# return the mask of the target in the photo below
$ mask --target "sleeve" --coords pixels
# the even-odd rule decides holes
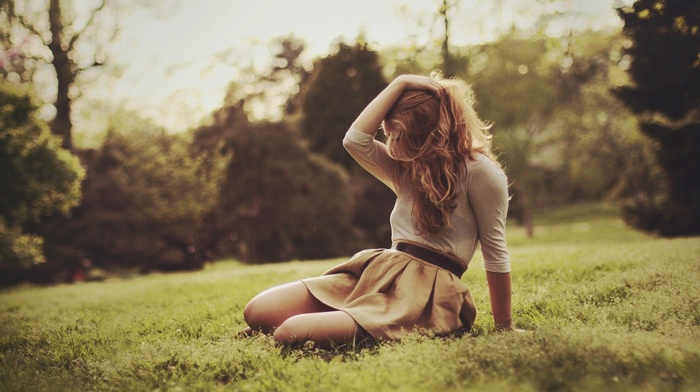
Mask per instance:
[[[398,176],[398,163],[388,155],[388,149],[386,145],[374,139],[373,135],[365,133],[351,127],[346,134],[343,140],[343,145],[352,157],[367,171],[386,185],[396,193],[397,193],[396,185]]]
[[[506,245],[505,228],[509,199],[507,185],[507,179],[503,171],[487,158],[483,158],[474,168],[470,174],[470,180],[468,186],[468,197],[476,217],[483,263],[483,267],[486,271],[503,273],[510,272],[510,256]]]

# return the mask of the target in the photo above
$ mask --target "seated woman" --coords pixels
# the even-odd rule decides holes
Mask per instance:
[[[469,288],[460,280],[479,244],[487,277],[493,317],[497,330],[512,330],[510,261],[505,239],[505,224],[508,205],[507,178],[490,149],[489,127],[475,114],[473,90],[461,80],[411,75],[402,75],[396,79],[365,108],[349,129],[343,141],[345,147],[361,166],[395,192],[397,200],[391,216],[392,244],[391,249],[375,249],[362,251],[322,275],[268,289],[251,300],[244,311],[248,334],[257,331],[272,334],[278,343],[295,343],[311,341],[320,346],[340,345],[364,336],[370,336],[380,340],[396,340],[413,331],[432,331],[437,334],[449,334],[461,328],[471,328],[477,314]],[[374,140],[380,124],[388,138],[386,144]]]

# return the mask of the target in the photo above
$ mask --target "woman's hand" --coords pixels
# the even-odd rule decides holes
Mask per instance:
[[[353,123],[353,127],[362,132],[373,135],[375,134],[382,121],[392,106],[400,97],[403,92],[407,90],[424,90],[432,92],[439,97],[440,84],[428,77],[415,75],[401,75],[395,79],[367,106]]]
[[[415,75],[402,75],[398,77],[393,81],[402,85],[404,90],[426,90],[432,92],[437,95],[441,89],[441,85],[436,81],[430,78],[425,76]]]

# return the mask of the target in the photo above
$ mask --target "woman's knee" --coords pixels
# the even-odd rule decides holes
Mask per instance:
[[[286,320],[296,315],[307,313],[323,312],[332,309],[323,304],[310,294],[305,285],[301,282],[293,282],[288,284],[271,288],[259,294],[250,301],[244,309],[243,313],[245,321],[254,329],[261,330],[267,334]]]
[[[244,320],[245,320],[250,326],[252,321],[253,321],[257,318],[256,315],[256,307],[255,302],[256,302],[255,298],[248,302],[243,311]]]
[[[266,302],[263,298],[255,297],[247,304],[243,311],[244,320],[252,329],[268,333],[275,327],[274,322],[271,317],[272,313],[266,304]]]

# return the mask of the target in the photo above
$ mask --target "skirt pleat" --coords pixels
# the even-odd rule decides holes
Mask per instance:
[[[335,309],[346,312],[364,329],[377,340],[398,340],[406,334],[412,332],[430,331],[440,335],[448,334],[464,327],[470,328],[476,315],[476,310],[468,287],[454,274],[403,252],[389,249],[370,249],[358,253],[349,260],[334,267],[320,276],[302,280],[312,295],[325,304]]]

